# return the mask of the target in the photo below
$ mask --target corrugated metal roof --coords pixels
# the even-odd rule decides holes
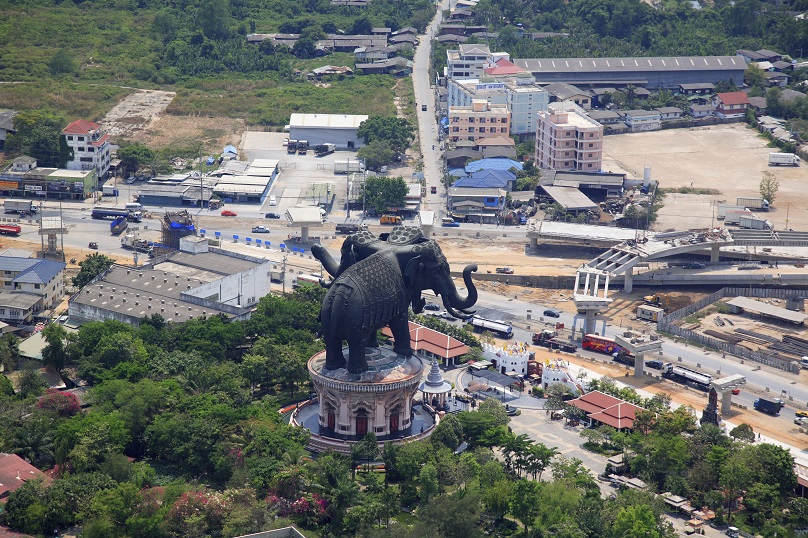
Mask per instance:
[[[523,165],[519,162],[511,159],[501,158],[489,158],[467,163],[464,170],[469,173],[481,170],[509,170],[514,167],[518,170],[523,170]]]
[[[746,297],[738,296],[726,303],[744,310],[762,314],[795,323],[803,323],[808,319],[808,315],[772,305]]]
[[[544,186],[543,188],[547,193],[556,202],[566,209],[579,210],[594,209],[598,207],[593,201],[576,188],[566,187]]]
[[[693,57],[637,57],[615,58],[560,58],[538,59],[515,59],[514,63],[518,66],[533,72],[634,72],[658,71],[662,72],[683,71],[745,70],[747,65],[744,59],[739,56],[695,56]]]
[[[368,119],[368,115],[351,115],[329,114],[310,114],[292,113],[290,119],[290,125],[291,129],[304,127],[311,128],[318,128],[355,129],[364,121]]]

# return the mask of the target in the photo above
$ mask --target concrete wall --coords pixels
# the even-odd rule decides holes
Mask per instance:
[[[228,275],[209,283],[188,290],[185,295],[202,299],[208,299],[232,306],[242,306],[251,305],[255,303],[270,291],[269,266],[269,261],[259,266],[237,274]]]
[[[290,140],[307,140],[311,149],[315,145],[330,143],[335,144],[336,148],[341,150],[349,149],[349,143],[353,143],[353,149],[358,149],[364,146],[364,141],[356,136],[356,129],[331,129],[323,127],[307,127],[291,126],[289,136]]]

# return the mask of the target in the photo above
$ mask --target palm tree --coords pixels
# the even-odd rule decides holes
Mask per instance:
[[[12,452],[22,457],[30,463],[35,465],[38,462],[50,461],[54,459],[53,448],[53,439],[50,433],[50,421],[44,418],[38,418],[27,421],[17,432],[13,444]]]

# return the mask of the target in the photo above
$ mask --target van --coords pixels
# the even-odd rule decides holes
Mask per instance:
[[[800,361],[800,364],[801,368],[806,369],[808,369],[808,356],[803,356]]]
[[[126,203],[125,205],[125,209],[131,213],[132,212],[142,212],[143,208],[142,204],[138,203]]]
[[[269,205],[271,206],[275,206],[277,205],[277,201],[275,196],[273,195],[271,195],[269,199]]]

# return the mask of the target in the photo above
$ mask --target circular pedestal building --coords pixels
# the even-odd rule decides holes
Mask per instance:
[[[413,398],[419,387],[423,371],[423,364],[416,356],[402,357],[389,348],[367,348],[366,355],[369,366],[368,371],[358,374],[351,373],[345,368],[330,370],[325,368],[325,352],[318,353],[308,361],[309,374],[318,396],[316,408],[312,405],[300,410],[294,421],[312,432],[311,448],[315,450],[322,449],[349,450],[349,442],[360,440],[369,432],[374,433],[379,441],[403,440],[413,436],[428,435],[435,424],[433,417],[420,407],[413,409]]]

